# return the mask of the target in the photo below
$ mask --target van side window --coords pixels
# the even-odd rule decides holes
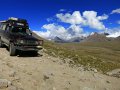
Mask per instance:
[[[6,30],[6,25],[4,25],[6,24],[2,25],[2,30]]]
[[[7,33],[8,31],[9,33],[10,28],[8,25],[6,28]]]

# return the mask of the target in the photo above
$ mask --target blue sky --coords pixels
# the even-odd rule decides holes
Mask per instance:
[[[108,28],[114,28],[119,27],[120,24],[116,23],[120,20],[120,15],[119,13],[115,13],[111,14],[112,11],[120,8],[120,0],[1,0],[0,3],[0,20],[4,20],[8,18],[9,17],[16,17],[23,18],[27,19],[30,25],[30,28],[33,30],[41,30],[41,27],[44,27],[42,26],[48,24],[52,24],[54,23],[56,25],[65,27],[69,28],[70,27],[70,23],[67,23],[63,21],[59,18],[56,17],[56,14],[60,14],[61,13],[65,15],[67,13],[71,14],[72,15],[75,11],[79,11],[81,15],[82,15],[84,11],[93,11],[97,12],[97,16],[108,15],[108,18],[102,21],[101,21],[107,29]],[[85,32],[99,31],[94,28],[90,28],[90,26],[84,26],[81,28],[85,29]],[[51,18],[50,22],[47,21],[48,18]],[[65,10],[60,10],[63,9]],[[44,29],[46,29],[45,27]]]

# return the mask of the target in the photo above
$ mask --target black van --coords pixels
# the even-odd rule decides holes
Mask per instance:
[[[39,40],[36,38],[32,36],[32,32],[29,30],[29,26],[27,22],[27,20],[23,19],[21,19],[12,17],[7,20],[5,21],[0,21],[0,47],[4,47],[2,46],[5,45],[8,47],[10,54],[10,56],[14,56],[16,55],[16,51],[18,50],[25,51],[33,51],[37,53],[38,51],[42,49],[43,41],[44,40]]]

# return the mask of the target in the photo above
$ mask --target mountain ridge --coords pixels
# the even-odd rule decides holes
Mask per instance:
[[[115,38],[110,37],[106,37],[110,34],[106,33],[102,33],[100,34],[96,32],[93,33],[86,37],[81,36],[83,37],[75,37],[68,40],[61,39],[61,38],[56,36],[54,39],[51,40],[58,43],[65,43],[78,42],[78,43],[81,42],[99,42],[108,41],[112,41],[116,40],[114,41],[120,40],[120,38],[119,40],[120,36]]]

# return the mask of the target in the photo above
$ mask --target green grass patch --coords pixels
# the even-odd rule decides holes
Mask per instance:
[[[61,44],[52,42],[48,42],[48,41],[44,43],[44,48],[47,49],[46,53],[48,53],[48,54],[53,56],[63,58],[61,59],[70,58],[74,63],[72,64],[79,65],[83,65],[87,67],[96,68],[98,70],[103,72],[104,73],[111,70],[118,68],[120,68],[120,42],[98,42],[94,43],[96,42],[79,43],[67,43]]]

